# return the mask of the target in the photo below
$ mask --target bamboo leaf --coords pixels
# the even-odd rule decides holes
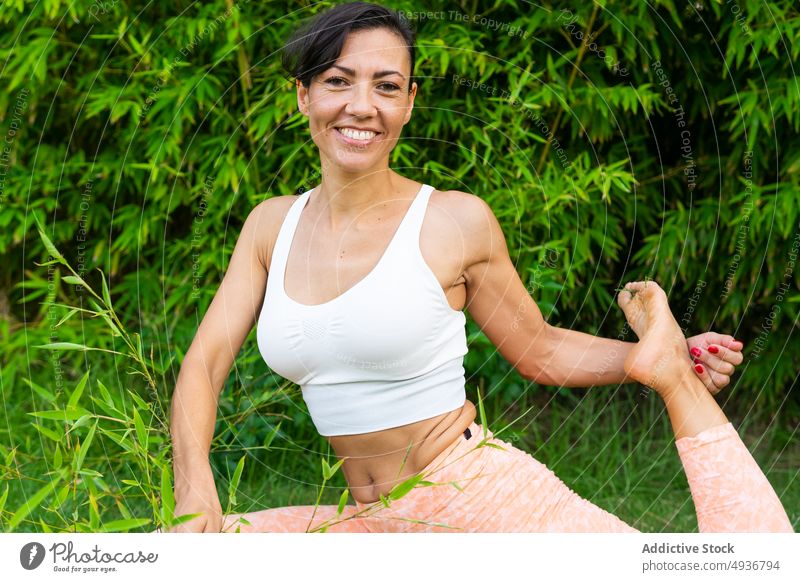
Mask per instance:
[[[96,496],[94,492],[90,489],[88,492],[89,500],[89,525],[91,531],[98,531],[100,524],[99,508]]]
[[[144,526],[151,523],[152,520],[145,518],[136,518],[132,519],[125,519],[113,521],[103,525],[100,529],[100,533],[105,533],[127,531]]]
[[[94,424],[89,431],[87,436],[82,443],[79,451],[76,457],[76,465],[75,470],[80,471],[89,448],[91,444],[94,437],[99,420],[96,420]]]
[[[7,482],[5,488],[3,495],[0,498],[0,515],[2,515],[8,497],[9,489],[9,485]]]
[[[246,455],[243,455],[238,462],[236,467],[230,484],[229,491],[229,501],[232,507],[236,505],[236,494],[242,473],[245,461]]]
[[[55,497],[53,504],[50,505],[53,510],[58,510],[62,506],[66,499],[68,495],[71,488],[69,483],[63,486],[58,492]]]
[[[422,480],[423,476],[422,474],[416,474],[399,484],[395,486],[389,494],[389,499],[396,500],[402,498],[407,494]]]
[[[35,429],[54,442],[59,443],[62,439],[62,435],[53,430],[42,425],[37,423],[33,424]]]
[[[105,431],[104,434],[113,441],[123,448],[126,452],[130,453],[134,453],[134,448],[130,441],[129,436],[130,430],[126,430],[122,435],[118,434],[112,431]]]
[[[331,475],[331,468],[326,459],[321,457],[322,470],[323,474],[324,481],[326,481],[330,479]]]
[[[53,490],[58,484],[63,477],[63,473],[59,473],[50,477],[50,481],[30,497],[27,500],[12,516],[8,523],[8,529],[11,531],[15,530],[20,523],[35,509],[39,506],[42,502]]]
[[[108,390],[100,379],[98,377],[97,381],[97,385],[105,403],[111,408],[115,410],[119,410],[118,409],[115,402]]]
[[[50,403],[54,403],[56,399],[55,395],[51,392],[43,387],[34,382],[28,378],[23,377],[22,380],[37,392],[41,396]]]
[[[347,488],[345,488],[340,496],[337,508],[337,515],[341,515],[346,505],[347,499],[348,501],[349,492]],[[1,507],[0,510],[1,512]]]
[[[65,342],[56,342],[48,344],[40,345],[34,345],[33,347],[44,349],[62,351],[71,350],[86,351],[91,349],[84,345],[75,343]]]
[[[482,446],[489,447],[490,447],[505,451],[506,449],[503,447],[499,445],[492,443],[486,442],[482,442],[475,446],[477,447],[474,448],[484,447]]]
[[[66,283],[76,285],[80,285],[88,287],[85,281],[80,277],[71,275],[68,275],[61,278]]]
[[[55,325],[55,328],[57,328],[67,321],[77,313],[78,313],[78,309],[73,308],[69,310],[67,314]]]
[[[76,409],[74,410],[56,410],[40,411],[28,413],[29,415],[50,420],[66,421],[77,420],[87,414],[87,411],[82,409]]]
[[[184,514],[175,518],[172,522],[172,527],[188,522],[202,515],[202,513],[193,513],[189,514]]]
[[[79,400],[83,392],[88,380],[89,375],[89,371],[88,369],[81,378],[72,393],[68,401],[67,405],[67,409],[76,408]]]
[[[139,413],[137,408],[133,408],[133,419],[138,441],[144,450],[147,450],[148,446],[148,432]]]
[[[266,450],[270,449],[271,444],[278,432],[282,423],[280,421],[277,426],[266,436],[262,447]]]
[[[161,517],[163,522],[171,522],[174,515],[174,509],[175,505],[171,473],[169,465],[165,463],[161,467],[161,494],[162,510]]]
[[[39,221],[38,216],[34,212],[33,217],[36,224],[39,235],[46,249],[53,258],[59,263],[66,265],[66,261],[46,234],[43,227]]]
[[[478,388],[478,405],[482,428],[483,429],[484,437],[488,436],[487,428],[488,430],[488,425],[483,404],[483,400],[481,394],[480,388]]]
[[[339,460],[330,468],[330,473],[331,477],[336,474],[336,473],[342,465],[345,459],[344,458]]]
[[[111,310],[113,309],[109,290],[104,274],[102,270],[98,269],[100,273],[102,286],[102,295],[108,309]]]

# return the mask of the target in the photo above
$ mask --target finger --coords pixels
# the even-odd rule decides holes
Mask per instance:
[[[703,350],[700,348],[696,347],[691,349],[691,353],[695,363],[700,363],[709,369],[718,373],[729,376],[735,372],[735,366],[731,363],[722,359],[717,355],[715,355],[708,350]],[[730,353],[735,354],[735,352]]]
[[[696,372],[712,395],[716,395],[717,394],[730,383],[730,378],[728,375],[722,374],[710,369],[702,364],[694,364]],[[698,368],[702,368],[702,372],[698,372]]]
[[[743,342],[736,340],[732,338],[731,341],[723,342],[720,344],[732,350],[741,352],[744,346]]]
[[[720,359],[730,363],[736,366],[740,365],[743,361],[744,357],[740,351],[736,351],[724,346],[713,344],[709,346],[707,351]]]
[[[743,342],[736,340],[733,336],[725,334],[721,334],[714,332],[709,332],[705,334],[704,333],[706,342],[710,345],[715,344],[726,347],[732,350],[741,351],[744,346]]]
[[[725,345],[734,340],[732,336],[711,331],[700,334],[704,344],[708,345],[713,344],[721,345]]]
[[[712,395],[716,395],[720,390],[721,388],[715,385],[710,374],[708,369],[702,364],[698,363],[699,364],[692,364],[696,374],[700,379]]]

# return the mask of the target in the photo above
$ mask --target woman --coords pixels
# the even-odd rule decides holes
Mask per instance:
[[[356,3],[333,7],[299,30],[288,45],[283,64],[296,79],[299,109],[306,115],[321,158],[322,184],[298,197],[272,197],[256,207],[246,221],[224,279],[182,364],[173,403],[176,514],[203,514],[172,531],[448,531],[452,526],[468,531],[607,531],[627,528],[621,521],[576,496],[544,466],[475,423],[476,407],[465,398],[463,356],[467,352],[464,307],[521,375],[541,383],[583,387],[645,379],[640,368],[659,355],[659,373],[649,382],[665,399],[697,504],[702,529],[727,527],[703,520],[704,510],[715,510],[718,498],[698,499],[711,478],[703,464],[707,439],[718,439],[711,451],[734,459],[727,471],[748,479],[750,498],[764,501],[751,522],[739,511],[728,527],[777,531],[789,523],[772,489],[709,394],[725,384],[741,358],[741,346],[730,337],[707,334],[698,340],[717,349],[697,355],[709,368],[691,368],[685,338],[664,332],[671,316],[664,300],[629,304],[626,313],[642,341],[633,345],[550,327],[523,286],[509,258],[501,230],[490,208],[478,197],[454,191],[440,192],[403,177],[388,168],[388,158],[411,114],[417,87],[413,81],[414,35],[395,13],[377,5]],[[335,506],[280,508],[223,517],[208,459],[218,395],[237,352],[257,319],[260,350],[270,368],[300,385],[315,426],[335,450],[356,503],[337,516]],[[426,475],[426,483],[460,481],[457,487],[418,486],[386,507],[384,501],[399,484]],[[643,358],[643,344],[657,348]],[[432,520],[437,526],[407,520]]]

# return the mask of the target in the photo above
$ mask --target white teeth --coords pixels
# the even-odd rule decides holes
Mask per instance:
[[[376,134],[375,132],[367,131],[358,131],[348,128],[337,128],[339,132],[349,138],[364,141],[372,139]]]

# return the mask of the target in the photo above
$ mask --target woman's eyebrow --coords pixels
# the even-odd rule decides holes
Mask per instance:
[[[405,76],[397,71],[391,70],[382,70],[384,71],[379,71],[373,74],[373,79],[394,74],[399,75],[405,79]],[[334,64],[331,68],[336,68],[351,76],[355,76],[355,71],[349,68]]]

